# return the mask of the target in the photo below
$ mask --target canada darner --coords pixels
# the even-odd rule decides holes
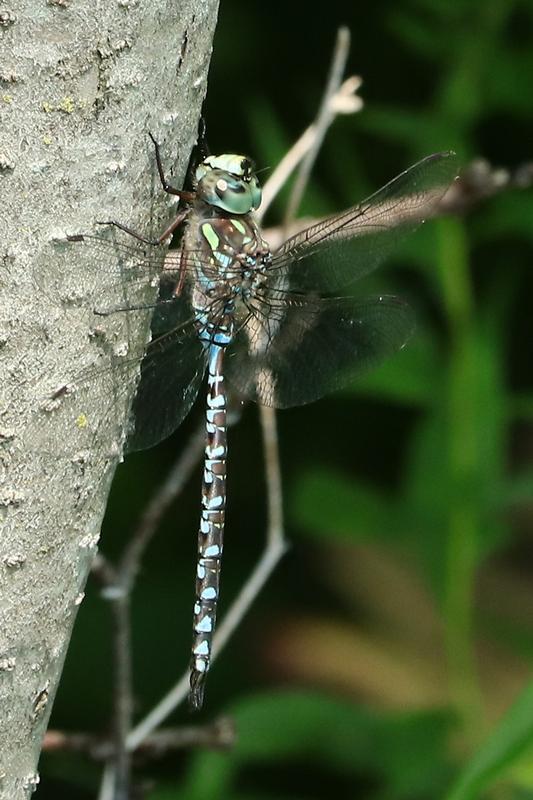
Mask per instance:
[[[77,235],[68,238],[91,247],[100,283],[106,270],[112,281],[119,279],[124,303],[118,310],[131,312],[145,308],[147,287],[160,283],[152,325],[154,336],[145,354],[125,448],[129,451],[152,446],[173,432],[190,410],[207,371],[206,442],[199,536],[191,670],[191,705],[197,709],[202,705],[205,679],[209,667],[218,596],[226,500],[227,415],[226,381],[239,395],[279,409],[307,403],[338,387],[345,381],[403,347],[414,327],[410,307],[395,297],[382,295],[361,300],[352,295],[353,283],[379,266],[401,237],[431,215],[457,173],[453,153],[435,153],[411,167],[365,201],[298,233],[272,254],[253,217],[261,201],[261,192],[252,161],[241,155],[208,156],[197,166],[192,193],[174,189],[166,183],[156,144],[157,168],[165,191],[177,195],[187,204],[161,238],[153,242],[116,223],[111,223],[139,240],[129,246],[98,236]],[[112,371],[123,386],[135,379],[141,354],[129,353]],[[183,221],[184,231],[180,250],[162,261],[159,244]],[[104,315],[117,310],[103,302],[93,307],[96,314]],[[95,380],[99,371],[92,371],[74,385]]]

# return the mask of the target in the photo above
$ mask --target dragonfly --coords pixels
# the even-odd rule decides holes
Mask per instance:
[[[296,233],[273,252],[263,237],[254,215],[261,203],[261,189],[252,159],[238,154],[206,155],[195,168],[192,191],[174,188],[166,179],[158,143],[152,138],[162,190],[179,198],[179,210],[160,238],[150,239],[117,222],[102,223],[130,237],[127,244],[98,235],[76,234],[67,238],[90,248],[99,285],[120,281],[122,306],[93,305],[92,309],[99,318],[117,312],[142,313],[147,309],[146,290],[158,291],[152,319],[153,338],[146,350],[130,353],[117,368],[121,385],[126,386],[140,373],[124,447],[125,452],[151,447],[171,434],[187,416],[205,379],[205,450],[197,556],[189,701],[192,709],[202,708],[207,673],[210,667],[219,593],[225,522],[228,443],[228,386],[239,396],[276,409],[297,406],[319,399],[403,348],[413,331],[413,314],[408,304],[394,296],[357,297],[353,285],[381,265],[403,237],[437,212],[439,203],[458,173],[453,152],[434,153],[410,167],[364,201]],[[183,229],[180,248],[163,256],[161,245],[179,228]],[[69,392],[65,387],[53,395],[56,401]],[[92,371],[87,380],[93,383],[98,374]]]

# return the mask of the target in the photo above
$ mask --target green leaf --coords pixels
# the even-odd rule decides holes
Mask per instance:
[[[352,541],[389,538],[391,534],[391,522],[394,512],[392,500],[384,492],[331,471],[309,470],[302,475],[292,493],[291,515],[294,523],[302,527],[313,536],[321,538],[337,538]],[[393,528],[397,533],[397,520]]]
[[[515,189],[498,195],[483,204],[480,208],[480,212],[474,215],[470,228],[475,241],[481,243],[491,243],[500,237],[512,235],[519,235],[529,242],[533,241],[533,227],[531,223],[533,216],[533,192]]]
[[[413,798],[437,798],[442,796],[449,779],[450,767],[445,760],[445,743],[451,722],[450,714],[438,711],[401,714],[395,717],[391,715],[376,732],[375,747],[379,757],[387,788],[381,795],[385,798],[395,798],[395,800],[413,800]]]
[[[335,700],[324,695],[296,691],[265,694],[248,698],[235,706],[232,713],[239,732],[238,756],[240,761],[289,759],[301,753],[315,754],[330,764],[335,764],[354,770],[357,764],[364,764],[371,751],[368,734],[373,727],[372,715],[358,706]]]
[[[533,743],[533,681],[525,689],[512,706],[485,743],[468,764],[447,796],[447,800],[474,800],[480,797],[480,793],[494,783],[496,779],[502,776]]]
[[[236,796],[232,791],[240,769],[248,764],[275,764],[302,756],[353,773],[371,758],[372,750],[370,732],[373,728],[373,716],[358,707],[317,694],[292,692],[281,692],[246,698],[229,710],[238,734],[236,745],[231,751],[224,753],[197,753],[193,758],[186,781],[180,792],[174,795],[174,800],[228,800]]]
[[[193,756],[189,772],[181,789],[168,796],[168,800],[237,800],[283,796],[272,787],[271,794],[261,794],[262,787],[252,794],[241,794],[241,777],[255,767],[268,766],[275,777],[277,767],[282,768],[280,775],[286,775],[285,769],[297,771],[299,764],[308,763],[311,770],[329,771],[333,779],[337,775],[344,781],[371,776],[375,785],[384,791],[371,796],[411,800],[415,797],[426,797],[431,789],[438,797],[449,768],[442,759],[445,739],[449,729],[449,716],[440,712],[378,714],[348,702],[309,692],[277,692],[248,697],[228,709],[238,732],[235,748],[225,753],[197,753]],[[167,795],[153,795],[149,800],[167,800]]]
[[[446,120],[435,113],[388,106],[380,106],[373,104],[370,108],[366,109],[359,122],[361,129],[378,136],[385,141],[405,145],[416,154],[420,155],[428,152],[428,148],[445,150],[451,148],[456,149],[455,134],[452,142],[450,138],[450,129]]]
[[[471,324],[470,331],[463,335],[448,368],[434,384],[435,405],[420,424],[412,439],[411,450],[407,461],[404,500],[404,518],[409,520],[414,544],[422,553],[437,584],[442,586],[451,526],[464,525],[462,537],[473,536],[476,541],[477,559],[481,558],[499,542],[505,529],[497,513],[498,499],[495,495],[495,487],[501,486],[506,463],[506,430],[508,416],[502,371],[502,345],[500,332],[492,319]]]
[[[501,491],[497,498],[498,504],[502,509],[523,504],[530,505],[533,501],[533,470],[527,470],[512,477],[503,484]]]
[[[437,357],[435,341],[423,333],[415,331],[413,338],[402,351],[377,368],[347,387],[347,391],[359,395],[364,395],[399,404],[417,407],[427,407],[433,400],[438,371],[442,369]]]

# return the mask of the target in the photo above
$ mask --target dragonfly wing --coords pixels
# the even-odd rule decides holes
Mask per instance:
[[[33,277],[37,288],[54,303],[61,306],[80,305],[103,311],[114,306],[130,306],[146,303],[150,288],[156,288],[163,269],[167,252],[163,247],[150,246],[107,229],[102,235],[82,234],[54,241],[56,256],[53,272],[37,264]],[[80,282],[79,263],[80,253],[88,266]]]
[[[407,304],[395,297],[383,296],[361,300],[349,297],[339,298],[279,294],[279,302],[270,296],[268,307],[250,314],[229,350],[226,365],[228,377],[242,395],[251,397],[261,404],[281,408],[303,405],[319,398],[341,386],[402,348],[412,333],[414,326],[412,311]]]
[[[141,375],[132,406],[131,425],[127,438],[125,448],[127,452],[146,449],[155,445],[173,433],[190,411],[198,393],[205,370],[206,362],[206,351],[198,337],[195,327],[191,325],[184,330],[177,330],[156,339],[150,344],[141,367]]]
[[[402,238],[435,213],[440,201],[457,174],[457,161],[452,152],[431,155],[409,168],[361,203],[341,213],[328,218],[288,239],[274,255],[271,268],[272,274],[281,273],[286,275],[287,287],[294,291],[320,291],[331,293],[348,287],[355,281],[376,269],[390,254]]]
[[[82,306],[101,315],[155,305],[159,292],[168,295],[180,279],[186,283],[192,276],[195,260],[203,254],[189,251],[187,258],[182,256],[181,249],[173,250],[136,241],[133,237],[109,229],[102,234],[81,234],[54,241],[58,263],[54,263],[54,271],[49,271],[40,264],[36,265],[33,276],[36,287],[55,305],[65,307]],[[78,258],[83,254],[87,269],[80,282]]]
[[[179,297],[172,296],[161,299],[154,311],[151,322],[151,328],[154,338],[147,347],[140,364],[140,376],[137,368],[138,382],[130,413],[130,421],[124,450],[128,452],[150,448],[171,435],[188,414],[196,398],[204,374],[206,362],[206,351],[198,337],[195,319],[192,313],[188,285]]]
[[[41,391],[36,386],[37,409],[23,434],[24,447],[54,461],[72,458],[72,452],[66,452],[65,441],[76,442],[76,449],[94,461],[102,462],[119,452],[124,438],[124,420],[130,415],[131,420],[125,450],[135,450],[152,446],[171,434],[189,412],[199,387],[205,367],[205,358],[188,302],[181,297],[172,302],[162,304],[166,333],[158,336],[147,346],[141,343],[116,348],[98,336],[94,337],[95,352],[92,364],[84,369],[61,377],[61,383],[50,386],[49,377],[44,379],[52,391]],[[130,401],[136,384],[138,384],[131,414]],[[155,322],[160,315],[158,305]],[[69,430],[75,435],[65,435]]]

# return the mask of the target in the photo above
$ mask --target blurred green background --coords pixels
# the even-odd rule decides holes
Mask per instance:
[[[239,738],[232,752],[183,752],[138,766],[136,778],[147,786],[149,800],[311,800],[335,796],[373,800],[497,798],[503,800],[533,798],[533,685],[530,680],[533,645],[533,252],[533,190],[512,190],[475,205],[468,215],[434,221],[415,233],[381,274],[382,286],[411,300],[419,327],[408,348],[373,374],[334,397],[278,414],[288,536],[292,547],[209,676],[204,723],[222,713],[234,718]],[[323,145],[301,212],[317,216],[350,206],[425,154],[454,148],[462,164],[482,155],[494,165],[513,169],[533,158],[533,3],[528,0],[383,0],[367,4],[329,0],[326,4],[222,1],[205,108],[211,150],[249,152],[260,166],[272,167],[315,116],[326,78],[337,27],[345,23],[353,33],[348,73],[363,76],[364,109],[354,116],[338,118]],[[148,552],[132,603],[136,716],[145,715],[188,665],[201,472],[199,466]],[[108,730],[111,698],[111,624],[107,605],[91,580],[78,619],[50,727],[101,732]],[[249,406],[230,436],[229,491],[222,611],[235,595],[262,550],[265,530],[264,478],[257,409]],[[119,554],[143,509],[204,413],[201,402],[171,440],[153,451],[130,457],[118,470],[103,534],[103,551],[111,558]],[[81,756],[43,755],[39,798],[95,798],[100,769]],[[281,220],[286,191],[268,214],[268,225]],[[172,725],[192,722],[185,708],[171,718]]]

